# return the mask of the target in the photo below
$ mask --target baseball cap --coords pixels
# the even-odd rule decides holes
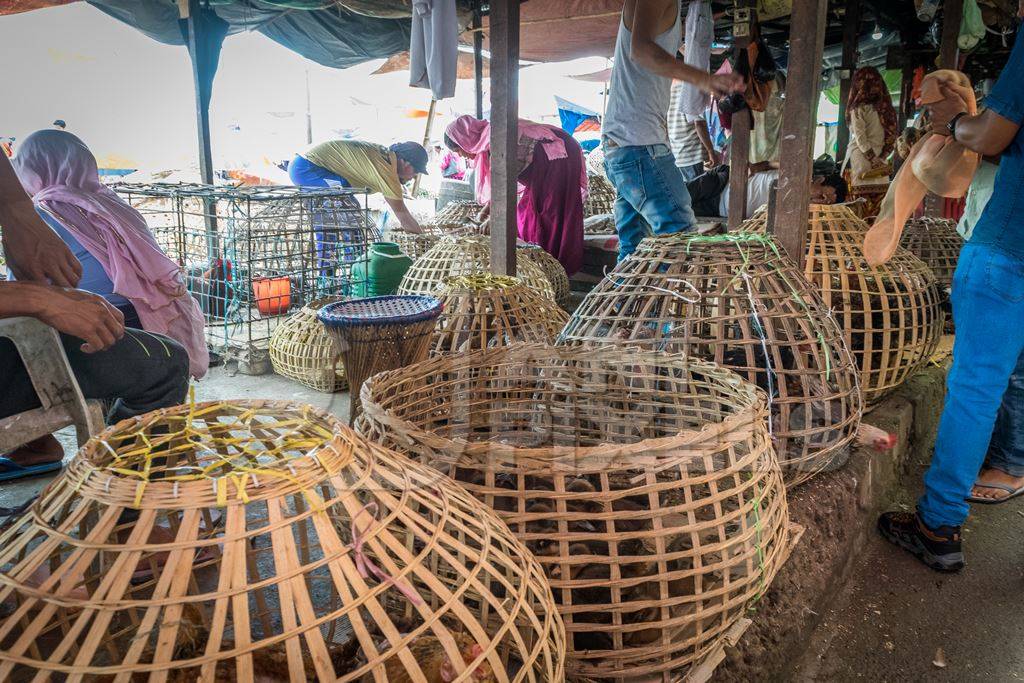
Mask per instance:
[[[423,146],[415,142],[408,141],[394,144],[390,146],[390,150],[395,152],[396,156],[409,163],[418,174],[427,174],[428,154]]]

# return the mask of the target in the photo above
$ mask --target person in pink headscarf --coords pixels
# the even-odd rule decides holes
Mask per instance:
[[[180,343],[188,353],[190,374],[197,378],[204,376],[209,366],[209,355],[204,336],[204,317],[198,305],[187,290],[179,267],[162,252],[141,214],[101,183],[94,155],[78,137],[61,130],[39,130],[24,140],[12,161],[15,171],[41,216],[69,246],[82,263],[83,274],[77,287],[101,295],[124,313],[127,326],[166,336]]]
[[[538,244],[560,261],[570,276],[581,269],[583,255],[583,204],[587,189],[586,168],[582,149],[576,140],[559,128],[520,119],[518,150],[520,195],[517,214],[519,238]],[[465,114],[450,124],[445,132],[445,144],[454,152],[472,161],[475,172],[477,201],[489,208],[491,200],[490,139],[490,123]]]

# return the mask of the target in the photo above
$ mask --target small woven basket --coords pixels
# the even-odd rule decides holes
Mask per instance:
[[[462,200],[457,200],[449,203],[424,223],[432,231],[444,235],[459,235],[474,234],[478,232],[479,227],[474,220],[484,206],[475,202]]]
[[[863,253],[863,242],[868,226],[844,205],[811,205],[808,235],[808,250],[804,271],[807,278],[819,291],[826,308],[839,324],[860,371],[860,387],[865,405],[874,405],[928,363],[940,339],[944,324],[944,314],[941,308],[942,294],[934,273],[923,261],[905,249],[897,248],[892,258],[884,265],[874,268],[868,265]],[[743,228],[763,234],[767,232],[767,220],[763,217],[745,222]]]
[[[526,261],[534,262],[545,275],[551,284],[554,294],[554,298],[557,304],[564,307],[569,304],[571,293],[570,281],[566,270],[556,258],[539,245],[530,243],[517,247],[518,260],[517,264]]]
[[[368,442],[331,417],[308,406],[281,402],[197,403],[120,422],[87,443],[66,470],[0,538],[4,615],[0,620],[0,680],[149,680],[226,682],[471,680],[541,682],[563,680],[564,632],[542,569],[499,519],[467,493],[430,470]]]
[[[350,421],[355,419],[360,410],[360,388],[366,379],[380,371],[399,368],[414,363],[427,357],[435,322],[441,312],[441,304],[436,298],[424,296],[382,296],[328,304],[318,312],[318,318],[324,325],[338,348],[351,385],[350,400]]]
[[[612,214],[617,192],[614,187],[604,175],[589,174],[588,179],[588,191],[587,198],[584,204],[584,216],[589,217],[602,214]]]
[[[523,286],[519,279],[483,274],[450,279],[438,295],[443,310],[437,321],[431,343],[431,355],[449,354],[508,345],[519,342],[552,343],[569,317],[564,311],[548,299]]]
[[[753,386],[714,365],[679,355],[614,348],[588,349],[521,345],[438,358],[371,378],[363,388],[364,411],[357,426],[364,433],[448,474],[495,510],[535,554],[548,575],[569,633],[569,680],[601,679],[640,680],[694,663],[716,646],[750,604],[766,591],[784,558],[789,529],[785,490],[766,427],[766,405]]]
[[[478,235],[456,237],[445,237],[414,263],[404,276],[399,288],[399,294],[434,294],[450,278],[490,271],[491,247],[489,237]],[[554,301],[555,292],[551,282],[542,270],[532,261],[524,258],[517,261],[517,276],[524,285]]]
[[[758,385],[768,396],[771,433],[788,486],[797,485],[844,457],[856,431],[861,417],[861,401],[857,386],[857,368],[840,329],[798,267],[768,237],[739,233],[716,236],[673,235],[643,239],[635,253],[618,264],[584,299],[563,331],[559,341],[567,344],[636,346],[645,349],[684,353],[716,362]]]
[[[950,219],[923,217],[916,219],[912,219],[907,222],[901,238],[900,245],[924,261],[933,271],[941,287],[951,288],[960,252],[965,242],[956,229],[956,223]]]
[[[343,390],[347,385],[339,354],[333,340],[317,317],[317,313],[323,306],[343,299],[343,297],[326,297],[310,303],[275,328],[269,343],[269,352],[274,371],[278,374],[296,381],[317,391],[332,393]]]

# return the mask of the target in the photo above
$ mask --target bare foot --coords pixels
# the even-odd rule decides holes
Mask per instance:
[[[17,464],[26,467],[57,462],[64,458],[64,448],[53,435],[46,435],[21,446],[9,453],[7,457]]]
[[[1003,500],[1010,496],[1010,492],[1003,489],[984,485],[1004,486],[1014,490],[1024,486],[1024,477],[1014,477],[1000,470],[992,468],[985,468],[980,473],[971,493],[972,497],[995,501]]]

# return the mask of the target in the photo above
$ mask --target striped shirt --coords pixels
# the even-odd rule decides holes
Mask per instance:
[[[693,123],[701,119],[694,117],[689,117],[681,111],[680,102],[682,83],[676,82],[672,84],[671,95],[671,103],[667,118],[668,123],[670,144],[678,167],[686,167],[703,162],[703,148]]]

